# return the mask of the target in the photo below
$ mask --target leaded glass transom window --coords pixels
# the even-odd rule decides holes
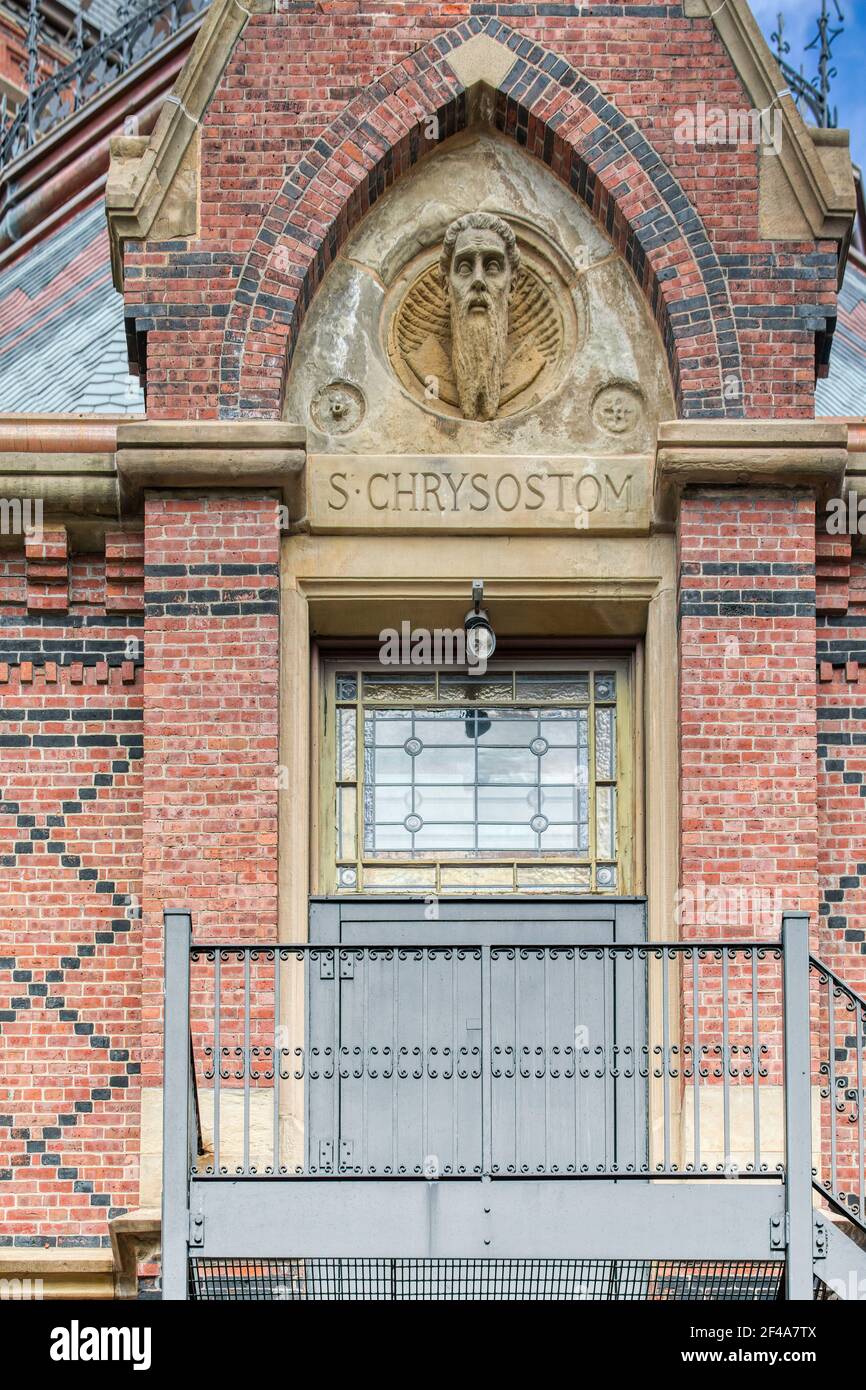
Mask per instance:
[[[623,797],[627,739],[627,662],[617,661],[549,671],[491,668],[483,678],[444,672],[400,673],[333,667],[326,686],[326,733],[332,737],[333,882],[337,891],[478,892],[628,892]]]

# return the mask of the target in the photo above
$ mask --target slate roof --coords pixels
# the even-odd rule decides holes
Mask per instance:
[[[141,413],[144,409],[144,399],[136,378],[129,376],[121,297],[112,286],[104,206],[100,200],[0,273],[0,412]]]
[[[117,28],[123,21],[123,0],[89,0],[71,0],[71,8],[75,11],[81,9],[85,14],[88,20],[95,25],[104,33],[110,32]]]
[[[838,317],[832,345],[828,378],[818,381],[816,395],[816,416],[846,416],[866,414],[866,261],[852,254],[849,258],[838,300]]]

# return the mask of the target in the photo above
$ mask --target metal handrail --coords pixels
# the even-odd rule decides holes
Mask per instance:
[[[762,1002],[782,988],[783,946],[779,940],[706,941],[466,940],[417,941],[387,938],[380,942],[185,942],[191,973],[190,1020],[206,1097],[210,1158],[191,1174],[197,1179],[244,1176],[287,1177],[422,1173],[425,1154],[439,1154],[442,1178],[488,1172],[504,1177],[543,1171],[553,1177],[718,1178],[719,1174],[779,1182],[784,1176],[784,1140],[765,1111],[766,1089],[782,1071],[782,1028]],[[479,1126],[429,1149],[419,1133],[410,1145],[378,1135],[370,1143],[390,1150],[386,1159],[361,1158],[369,1136],[357,1137],[352,1158],[341,1154],[345,1132],[335,1118],[342,1088],[361,1085],[355,1104],[366,1112],[366,1079],[378,1087],[379,1107],[421,1106],[418,1122],[427,1134],[426,1087],[441,1085],[446,1073],[458,1090],[441,1093],[440,1102],[483,1116]],[[434,967],[451,975],[446,997],[462,1000],[456,1016],[445,996],[399,1019],[392,1012]],[[485,1116],[502,1105],[537,1108],[539,1130],[491,1129]],[[333,983],[354,979],[356,1021],[345,1034],[334,1010]],[[550,985],[551,999],[527,1021],[511,999]],[[289,1129],[307,1148],[285,1153],[282,1117],[291,1092]],[[601,1130],[585,1130],[584,1105],[600,1106]],[[658,1125],[651,1133],[646,1111],[652,1092]],[[462,1030],[465,1016],[475,1014],[475,1034]],[[651,985],[656,997],[654,1018],[648,1015]],[[612,1013],[615,974],[621,1001]]]
[[[810,974],[817,974],[819,986],[825,987],[818,1021],[827,1027],[818,1034],[819,1053],[813,1070],[821,1080],[819,1090],[820,1119],[818,1159],[812,1170],[812,1186],[838,1212],[866,1234],[866,1000],[817,957],[809,956]],[[856,1169],[855,1184],[845,1177],[844,1172]],[[836,1010],[839,999],[845,1000],[842,1012]]]

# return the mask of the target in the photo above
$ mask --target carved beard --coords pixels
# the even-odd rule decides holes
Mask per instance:
[[[507,306],[501,310],[487,298],[489,307],[486,313],[470,310],[465,303],[452,303],[452,363],[462,412],[465,418],[487,420],[495,418],[499,405],[506,352],[507,330]]]

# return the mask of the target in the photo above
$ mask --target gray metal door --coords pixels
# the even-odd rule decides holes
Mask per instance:
[[[311,943],[331,948],[309,972],[308,1037],[321,1064],[307,1069],[307,1159],[324,1171],[408,1175],[616,1173],[640,1168],[646,1157],[646,966],[636,952],[618,948],[644,939],[644,904],[634,901],[448,898],[435,903],[406,899],[316,899],[311,902]]]

